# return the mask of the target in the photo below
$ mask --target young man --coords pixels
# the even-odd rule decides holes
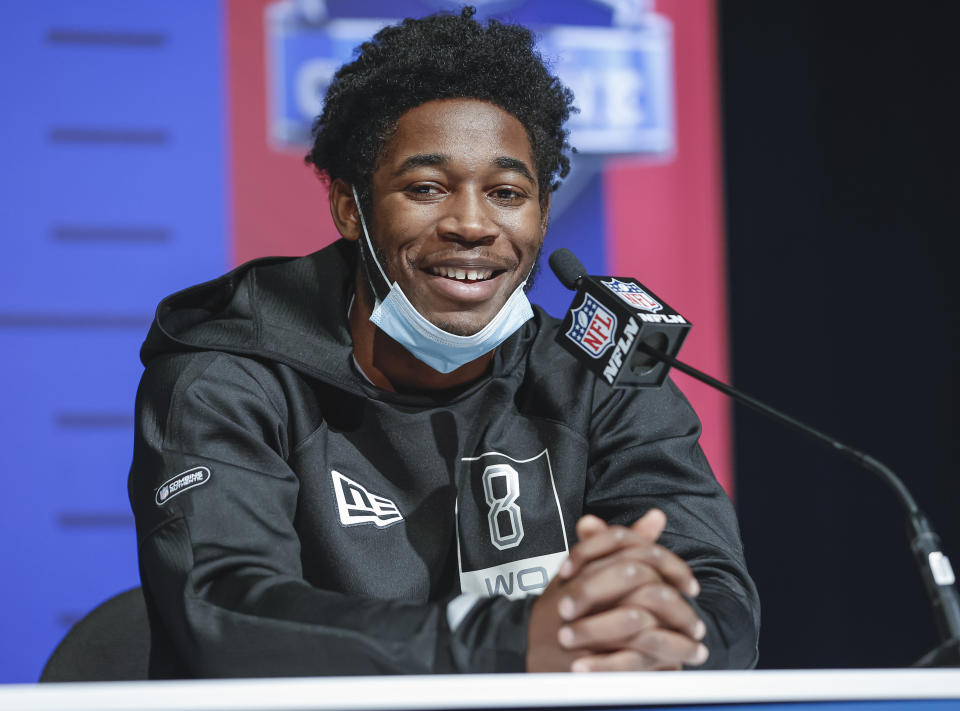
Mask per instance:
[[[308,160],[328,182],[331,214],[344,240],[305,258],[260,260],[164,300],[141,354],[147,367],[138,396],[138,426],[129,488],[140,540],[141,573],[153,629],[154,675],[251,676],[379,673],[673,669],[681,666],[740,667],[755,664],[759,604],[743,562],[734,514],[696,443],[700,424],[676,387],[638,391],[612,390],[582,369],[554,343],[558,322],[531,307],[524,296],[547,229],[550,193],[568,169],[564,126],[573,98],[545,69],[523,27],[476,23],[469,8],[459,16],[435,16],[383,30],[334,77]]]

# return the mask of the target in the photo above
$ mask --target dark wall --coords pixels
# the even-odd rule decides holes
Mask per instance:
[[[958,95],[960,4],[949,2],[772,2],[766,0],[720,2],[734,381],[738,387],[879,458],[902,476],[941,535],[945,552],[960,564],[960,473],[957,466],[958,358],[956,264],[960,234],[960,119],[954,105]],[[826,449],[738,407],[735,418],[738,503],[747,555],[763,601],[761,667],[898,666],[909,664],[936,642],[936,633],[904,534],[904,515],[885,485]]]

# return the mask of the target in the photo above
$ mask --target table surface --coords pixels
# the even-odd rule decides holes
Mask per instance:
[[[27,711],[66,709],[73,711],[150,711],[190,709],[195,711],[277,709],[378,709],[391,710],[416,709],[545,708],[617,706],[675,705],[917,699],[954,699],[960,704],[960,670],[930,669],[888,669],[870,670],[666,672],[658,673],[475,675],[218,680],[0,685],[0,709]]]

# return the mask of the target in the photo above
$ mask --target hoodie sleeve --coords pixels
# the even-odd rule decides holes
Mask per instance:
[[[217,677],[523,671],[530,601],[461,598],[439,603],[421,604],[360,598],[314,587],[303,579],[296,526],[299,480],[287,465],[286,413],[280,386],[257,361],[212,352],[158,357],[149,364],[138,390],[134,455],[128,484],[137,526],[141,576],[150,615],[153,638],[152,671],[158,675]]]
[[[591,429],[591,449],[585,510],[613,523],[628,526],[652,507],[664,510],[668,522],[659,542],[689,563],[701,586],[701,594],[691,603],[708,628],[704,642],[711,653],[703,669],[748,668],[756,666],[759,625],[759,602],[756,589],[746,569],[736,517],[731,502],[714,477],[698,443],[701,424],[686,399],[669,379],[663,387],[649,390],[616,390],[597,385]]]

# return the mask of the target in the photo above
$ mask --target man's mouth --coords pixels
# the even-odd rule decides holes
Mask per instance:
[[[488,280],[495,274],[495,270],[491,269],[467,269],[438,266],[436,267],[431,267],[429,271],[434,275],[465,282],[475,282]]]

